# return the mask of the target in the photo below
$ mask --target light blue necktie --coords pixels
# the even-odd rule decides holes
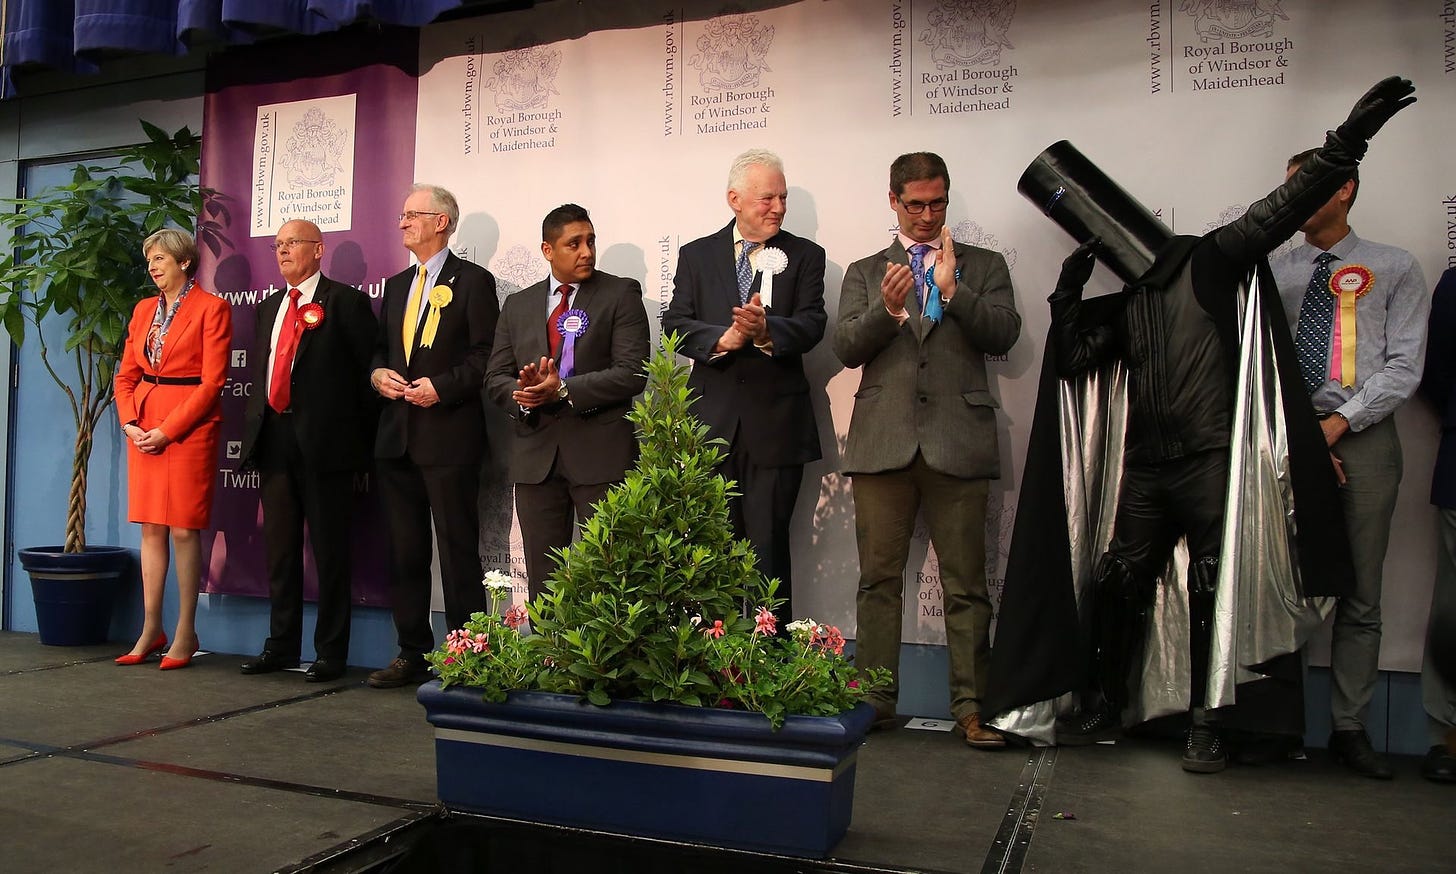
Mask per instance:
[[[928,300],[923,299],[922,289],[928,291],[926,280],[925,257],[932,247],[928,244],[920,243],[912,246],[910,250],[911,256],[911,268],[914,280],[917,309],[933,322],[938,324],[942,317],[942,305],[938,294],[928,296]]]
[[[750,261],[750,252],[761,244],[744,240],[742,244],[742,249],[736,267],[740,304],[746,305],[750,296],[749,291],[752,285],[753,273]]]

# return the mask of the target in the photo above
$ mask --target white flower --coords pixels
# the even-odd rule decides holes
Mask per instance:
[[[499,592],[510,591],[512,587],[510,577],[506,574],[497,570],[493,570],[486,573],[481,583],[485,588]]]
[[[796,634],[802,632],[813,633],[818,624],[814,620],[806,618],[790,622],[786,627],[791,634]]]
[[[700,625],[702,621],[702,617],[699,615],[694,615],[690,617],[690,622],[693,627],[696,627]]]

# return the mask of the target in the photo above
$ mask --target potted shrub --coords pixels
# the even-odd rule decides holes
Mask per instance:
[[[496,612],[511,592],[509,578],[495,571],[486,576],[492,604],[427,657],[441,678],[420,688],[419,698],[435,728],[440,799],[454,809],[626,833],[806,856],[824,856],[846,831],[850,819],[856,751],[875,716],[861,696],[889,679],[883,669],[861,678],[842,656],[844,641],[838,630],[803,619],[778,635],[771,610],[777,583],[759,574],[750,545],[733,537],[728,511],[729,483],[714,473],[723,451],[691,413],[686,367],[676,362],[677,337],[670,335],[647,366],[648,387],[630,415],[639,433],[640,461],[602,501],[577,542],[561,552],[547,592],[526,608]]]
[[[0,319],[17,347],[33,335],[45,371],[68,399],[76,428],[63,545],[21,548],[20,560],[31,576],[41,642],[60,646],[106,641],[115,591],[131,575],[131,552],[122,546],[89,546],[85,540],[87,477],[94,437],[113,400],[113,380],[129,317],[138,300],[154,292],[139,246],[149,234],[168,224],[191,228],[201,211],[203,196],[196,182],[201,139],[185,127],[171,135],[143,121],[147,142],[123,151],[119,169],[80,163],[68,183],[31,196],[3,200],[16,211],[0,216],[0,224],[12,231],[11,250],[0,259]],[[62,345],[41,329],[64,320]],[[216,225],[204,229],[201,242],[217,242]]]

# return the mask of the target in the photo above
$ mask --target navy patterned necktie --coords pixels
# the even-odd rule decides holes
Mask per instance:
[[[1335,297],[1330,290],[1330,262],[1337,256],[1324,251],[1316,259],[1316,264],[1303,298],[1299,312],[1296,333],[1296,354],[1307,392],[1311,395],[1327,381],[1329,370],[1329,346],[1333,328]]]
[[[736,265],[736,270],[740,304],[746,305],[750,296],[749,291],[752,285],[753,273],[750,261],[750,253],[761,244],[744,240],[742,244],[742,249]]]
[[[911,258],[910,267],[913,278],[917,314],[923,314],[924,310],[923,294],[922,290],[925,284],[925,256],[931,248],[928,244],[920,243],[911,246],[910,251]]]

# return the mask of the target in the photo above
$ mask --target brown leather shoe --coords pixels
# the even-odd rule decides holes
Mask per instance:
[[[958,719],[954,731],[955,735],[963,737],[969,746],[979,749],[996,749],[1005,747],[1006,743],[1005,738],[997,732],[991,729],[983,727],[980,723],[979,713],[971,713]]]
[[[368,685],[375,688],[395,688],[407,685],[418,685],[432,679],[427,664],[421,661],[416,661],[403,657],[398,657],[386,668],[372,672],[367,679]]]

